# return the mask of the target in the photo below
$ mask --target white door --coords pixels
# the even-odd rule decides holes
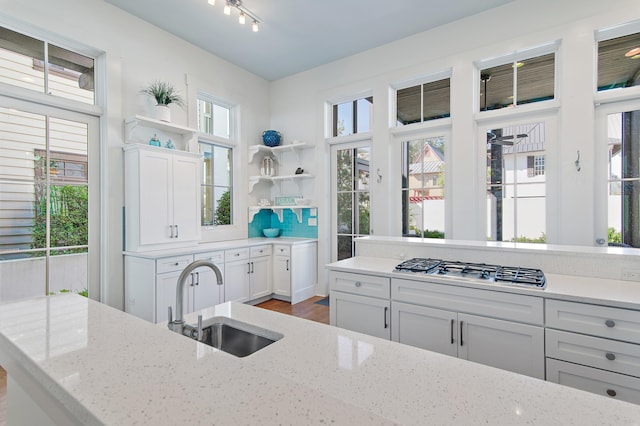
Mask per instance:
[[[242,260],[244,261],[228,262],[225,263],[225,294],[224,301],[230,301],[245,302],[249,300],[250,294],[250,260]]]
[[[156,314],[155,323],[168,321],[168,307],[171,306],[173,319],[176,319],[176,293],[178,281],[181,271],[176,271],[156,275]],[[183,313],[189,312],[189,293],[192,292],[192,278],[188,277],[187,281],[184,288],[183,299]]]
[[[483,364],[541,379],[545,379],[544,328],[542,327],[529,325],[465,314],[458,314],[459,339],[458,344],[458,357]]]
[[[379,299],[334,291],[330,292],[330,301],[331,309],[330,314],[331,325],[386,339],[390,339],[391,331],[389,324],[389,310],[390,304],[389,300]]]
[[[290,256],[274,256],[273,286],[273,292],[278,295],[285,296],[291,296],[291,283],[290,260]]]
[[[173,191],[172,168],[172,155],[165,153],[140,150],[140,224],[140,243],[145,245],[172,242],[171,236],[173,220],[172,208],[173,204],[172,195]]]
[[[272,293],[271,287],[272,267],[272,263],[271,256],[263,256],[265,257],[251,258],[251,286],[250,284],[251,294],[250,298],[251,300],[266,296]]]
[[[391,305],[392,313],[391,321],[392,327],[391,340],[416,347],[457,357],[458,347],[457,313],[448,311],[409,304],[394,301]]]
[[[199,191],[201,183],[200,174],[200,160],[193,158],[186,158],[176,156],[173,161],[173,188],[175,189],[173,193],[173,223],[175,227],[175,236],[178,241],[192,241],[199,240],[200,236],[200,200]]]
[[[193,294],[193,300],[190,304],[193,311],[197,311],[222,303],[224,299],[224,285],[218,285],[215,273],[209,267],[202,267],[197,269],[193,272],[196,274],[195,284]],[[219,267],[224,277],[225,268],[223,264],[218,264]]]

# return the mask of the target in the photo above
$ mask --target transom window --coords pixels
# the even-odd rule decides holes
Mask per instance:
[[[396,125],[400,126],[448,117],[450,116],[450,77],[436,81],[417,85],[396,90]]]
[[[197,125],[199,132],[228,140],[231,137],[230,133],[231,125],[231,108],[216,102],[212,99],[200,97],[197,102]]]
[[[373,97],[367,97],[351,101],[333,105],[333,137],[345,136],[353,134],[369,132],[371,130],[372,116]]]
[[[640,68],[640,33],[632,34],[601,41],[598,42],[598,75],[597,90],[601,91],[634,86],[640,83],[638,72]]]

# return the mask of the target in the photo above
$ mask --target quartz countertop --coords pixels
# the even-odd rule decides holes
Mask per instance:
[[[522,294],[547,298],[604,305],[630,309],[640,310],[640,282],[625,281],[610,279],[545,273],[546,289],[529,288],[491,282],[480,282],[476,280],[466,280],[458,278],[421,274],[393,272],[395,267],[401,261],[396,259],[361,256],[357,256],[325,265],[328,269],[332,270],[415,280],[490,290]]]
[[[31,299],[0,305],[0,362],[12,377],[14,371],[26,376],[83,424],[327,424],[475,424],[516,425],[521,424],[638,425],[640,406],[623,402],[486,366],[246,305],[229,302],[201,311],[205,319],[214,316],[228,317],[283,334],[284,338],[245,358],[238,358],[84,297],[68,294]],[[189,314],[186,320],[195,322],[195,314]]]

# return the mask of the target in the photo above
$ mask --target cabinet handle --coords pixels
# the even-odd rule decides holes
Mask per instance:
[[[191,280],[190,286],[193,287],[194,285],[194,279],[195,273],[192,273],[190,274]]]
[[[196,277],[196,284],[194,285],[198,286],[199,284],[199,272],[197,272],[195,273]]]
[[[361,286],[361,282],[360,281],[356,281],[355,284],[356,287],[360,287]]]
[[[385,329],[388,328],[387,315],[388,311],[388,307],[385,306],[384,309],[384,327]]]
[[[611,389],[607,389],[606,391],[607,395],[612,396],[610,397],[614,397],[618,394],[617,393],[615,390]]]
[[[170,238],[174,238],[174,234],[173,225],[169,225],[170,229]]]
[[[454,344],[454,328],[455,320],[453,319],[451,319],[451,325],[450,330],[451,336],[451,344]]]
[[[179,238],[179,229],[178,225],[175,225],[176,234],[175,237],[176,239]]]
[[[611,361],[615,360],[616,358],[615,354],[611,353],[606,353],[605,357],[607,357],[605,358]]]
[[[459,335],[460,344],[461,348],[464,344],[463,339],[463,325],[464,321],[460,321],[460,337]]]
[[[605,323],[606,326],[610,328],[616,327],[615,326],[615,321],[611,320],[606,320]]]
[[[254,262],[250,262],[251,264],[251,273],[254,273]]]
[[[175,262],[174,266],[175,264],[175,266],[179,266],[179,262]]]
[[[248,270],[247,274],[250,274],[251,272],[251,267],[250,262],[247,262]]]
[[[286,270],[289,271],[289,259],[287,259],[286,262]]]

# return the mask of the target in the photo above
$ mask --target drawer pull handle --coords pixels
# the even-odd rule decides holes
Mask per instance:
[[[361,282],[360,281],[356,281],[355,284],[356,287],[360,287],[361,286]]]
[[[460,334],[459,339],[461,348],[464,344],[463,339],[463,327],[464,321],[460,321]]]
[[[611,389],[607,389],[607,392],[606,390],[607,395],[612,396],[610,397],[614,397],[618,394],[617,393],[615,390]]]
[[[451,319],[451,344],[454,344],[454,328],[455,320],[453,319]]]
[[[610,328],[613,328],[615,325],[615,321],[611,320],[606,320],[605,323],[606,326]]]
[[[388,328],[387,315],[388,311],[388,307],[385,306],[384,309],[384,328],[386,329]]]
[[[611,361],[615,360],[616,358],[615,354],[611,353],[606,353],[605,357],[607,357],[605,358]]]

